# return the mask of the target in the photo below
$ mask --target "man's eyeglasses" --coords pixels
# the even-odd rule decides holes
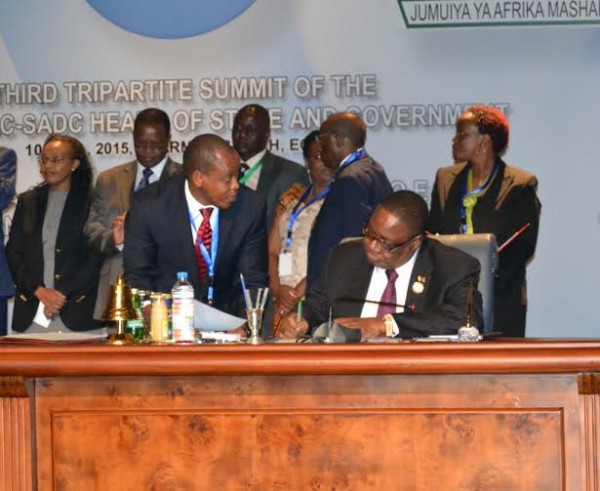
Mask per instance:
[[[397,251],[403,247],[407,245],[417,237],[421,236],[421,234],[416,234],[401,243],[395,244],[391,244],[384,239],[375,234],[368,223],[363,226],[362,231],[363,237],[369,240],[375,241],[388,253],[392,253]]]
[[[43,155],[40,155],[37,160],[40,165],[55,165],[60,164],[66,160],[70,160],[73,158],[71,157],[66,157],[62,156],[54,157],[51,158]]]

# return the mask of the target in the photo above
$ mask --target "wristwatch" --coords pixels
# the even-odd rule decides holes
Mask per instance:
[[[396,337],[400,331],[392,315],[387,313],[383,318],[385,326],[385,335],[388,337]]]

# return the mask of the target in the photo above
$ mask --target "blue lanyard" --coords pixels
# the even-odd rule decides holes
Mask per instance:
[[[336,177],[348,166],[364,157],[366,153],[364,149],[365,148],[361,148],[350,154],[350,155],[337,170],[335,176]]]
[[[207,296],[209,305],[213,303],[214,295],[214,274],[217,254],[219,233],[219,223],[218,216],[217,214],[214,227],[212,227],[212,234],[210,255],[201,240],[197,240],[196,246],[201,254],[207,266],[208,284],[208,291]],[[198,228],[191,213],[188,208],[189,219],[194,231],[194,237],[197,237],[197,232]],[[216,207],[213,213],[218,212]]]
[[[460,202],[461,226],[461,233],[466,235],[467,231],[467,226],[466,209],[464,203],[464,198],[468,196],[477,195],[479,194],[488,188],[496,174],[499,167],[499,162],[497,159],[490,174],[484,183],[479,187],[471,191],[467,191],[468,183],[468,172]],[[468,171],[472,171],[471,165]]]
[[[329,185],[325,188],[312,199],[304,206],[300,207],[304,201],[310,194],[314,186],[310,185],[305,191],[296,204],[292,211],[290,215],[288,227],[287,236],[285,243],[285,249],[289,250],[291,246],[292,240],[293,229],[295,222],[300,214],[312,204],[317,201],[324,198],[328,194],[330,190],[330,186]]]

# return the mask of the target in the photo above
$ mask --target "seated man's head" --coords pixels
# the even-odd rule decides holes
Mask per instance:
[[[154,108],[148,108],[138,113],[135,119],[133,133],[134,147],[137,160],[144,168],[152,168],[161,162],[167,154],[170,141],[170,121],[168,116],[164,111]]]
[[[347,112],[342,112],[331,115],[321,124],[319,136],[319,143],[321,147],[321,157],[324,164],[331,169],[337,169],[344,158],[359,148],[364,147],[366,140],[366,126],[360,117],[353,113]]]
[[[363,243],[368,262],[372,265],[386,269],[394,269],[406,263],[420,247],[428,215],[428,209],[425,200],[416,193],[404,190],[395,192],[381,202],[363,228]]]
[[[235,116],[232,132],[232,138],[233,146],[240,156],[243,161],[246,161],[255,155],[266,149],[268,141],[270,137],[270,119],[268,111],[264,107],[257,104],[253,104],[242,107]]]
[[[239,188],[238,178],[240,162],[238,155],[228,142],[216,135],[208,134],[198,136],[191,140],[185,150],[183,158],[183,169],[191,191],[194,197],[204,205],[213,205],[221,209],[226,209],[232,206],[236,199]]]

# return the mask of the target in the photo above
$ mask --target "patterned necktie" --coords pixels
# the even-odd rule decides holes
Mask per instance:
[[[250,168],[248,164],[244,162],[240,163],[239,178],[237,179],[241,179],[249,169]]]
[[[207,265],[200,251],[199,242],[201,240],[210,256],[211,251],[212,231],[210,223],[210,218],[214,208],[210,207],[200,209],[200,213],[202,214],[203,220],[197,231],[195,246],[196,255],[199,269],[199,273],[201,281],[205,281],[207,277]]]
[[[149,185],[150,183],[149,178],[153,175],[153,171],[149,168],[145,168],[143,171],[143,176],[138,185],[136,189],[136,191],[143,189]]]
[[[388,282],[383,292],[381,299],[381,303],[378,308],[377,317],[382,317],[388,314],[396,313],[396,293],[395,282],[398,277],[398,274],[395,269],[389,269],[385,271],[388,278]],[[383,305],[385,304],[393,304],[391,305]]]

